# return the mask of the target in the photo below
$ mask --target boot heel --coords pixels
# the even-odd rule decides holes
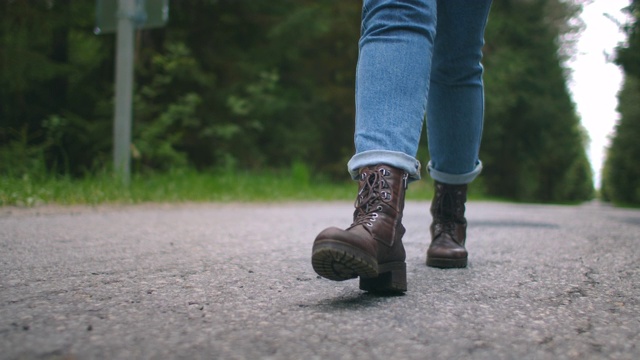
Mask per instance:
[[[399,293],[407,291],[406,263],[402,262],[393,263],[380,265],[378,270],[379,274],[377,277],[369,278],[360,277],[360,282],[359,286],[361,290],[372,292],[377,292],[381,293],[385,292],[390,293]]]
[[[467,268],[467,258],[452,259],[442,258],[435,258],[427,256],[426,266],[444,269],[455,268]]]

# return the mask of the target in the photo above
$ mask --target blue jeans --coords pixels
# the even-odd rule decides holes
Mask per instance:
[[[484,98],[481,61],[485,27],[492,0],[363,0],[361,37],[359,43],[359,57],[356,73],[356,99],[355,154],[348,163],[349,172],[356,179],[359,168],[382,163],[408,171],[411,180],[420,179],[420,163],[416,157],[424,119],[426,114],[430,160],[428,168],[431,177],[437,181],[450,184],[465,184],[470,182],[480,173],[482,166],[478,156],[482,132],[484,111]]]

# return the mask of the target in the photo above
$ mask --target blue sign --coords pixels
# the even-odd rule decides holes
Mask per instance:
[[[123,0],[126,1],[131,1],[135,2],[135,11],[129,14],[119,13],[119,0],[97,0],[96,5],[96,26],[94,30],[95,34],[115,33],[117,28],[119,18],[124,16],[130,18],[138,29],[144,29],[162,27],[167,23],[169,15],[169,7],[168,0]]]

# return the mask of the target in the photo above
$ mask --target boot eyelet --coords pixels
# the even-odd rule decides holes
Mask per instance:
[[[370,222],[368,222],[367,221],[366,226],[371,227],[374,225]]]
[[[376,209],[378,210],[376,211],[382,211],[383,209],[381,205],[378,205]]]

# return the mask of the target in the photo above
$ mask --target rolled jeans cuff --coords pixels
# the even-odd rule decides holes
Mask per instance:
[[[479,175],[482,170],[482,162],[478,160],[476,167],[470,172],[462,174],[451,174],[435,170],[432,166],[431,162],[428,163],[428,172],[432,179],[441,183],[456,185],[469,184]]]
[[[372,166],[380,164],[384,164],[398,168],[407,172],[409,176],[409,181],[420,180],[420,170],[421,166],[420,162],[413,157],[404,153],[400,152],[384,150],[369,150],[357,154],[352,157],[348,163],[348,170],[351,176],[355,180],[358,178],[360,169],[367,166]]]

